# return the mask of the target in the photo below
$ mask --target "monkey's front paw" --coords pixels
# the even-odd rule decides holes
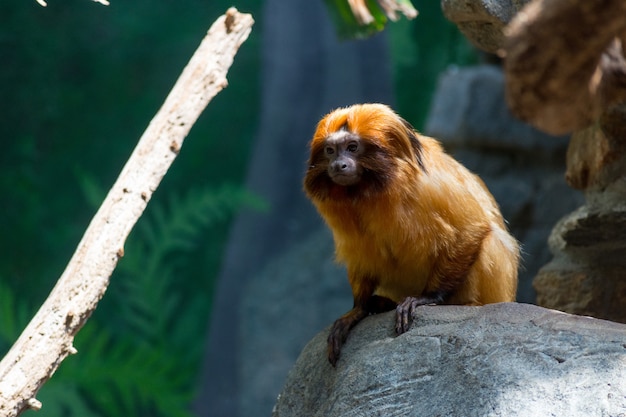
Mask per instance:
[[[420,297],[408,297],[396,307],[396,333],[399,335],[404,333],[409,330],[413,312],[417,307],[425,305],[437,305],[442,303],[449,297],[450,293],[445,291],[434,291],[436,292],[427,293]]]
[[[409,330],[412,319],[413,311],[418,307],[422,305],[430,304],[432,300],[422,297],[418,298],[412,297],[407,297],[404,301],[397,306],[396,311],[396,325],[395,330],[398,335],[405,333]]]

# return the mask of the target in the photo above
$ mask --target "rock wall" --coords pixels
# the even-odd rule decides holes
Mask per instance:
[[[572,186],[584,191],[586,203],[579,209],[571,213],[558,222],[551,234],[549,241],[554,257],[539,273],[534,282],[538,294],[537,301],[541,305],[577,314],[589,315],[626,323],[626,231],[626,105],[619,105],[607,110],[595,125],[574,134],[567,155],[567,179]]]

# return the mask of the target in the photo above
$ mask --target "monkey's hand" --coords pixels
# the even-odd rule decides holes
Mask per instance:
[[[397,335],[401,335],[409,330],[414,310],[418,307],[424,305],[434,305],[441,304],[445,298],[445,293],[437,292],[438,293],[427,294],[420,297],[408,297],[396,307],[396,328],[395,328]]]

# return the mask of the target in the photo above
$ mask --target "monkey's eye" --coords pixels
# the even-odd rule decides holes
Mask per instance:
[[[357,151],[358,149],[358,144],[354,142],[352,142],[348,144],[347,149],[349,152],[353,153]]]
[[[334,154],[334,149],[331,147],[326,147],[325,150],[326,155],[330,155]]]

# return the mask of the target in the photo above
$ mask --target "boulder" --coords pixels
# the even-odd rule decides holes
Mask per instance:
[[[335,369],[326,360],[326,340],[328,329],[315,336],[304,349],[291,372],[274,408],[273,417],[309,416],[534,416],[626,416],[626,325],[562,313],[531,305],[505,303],[477,307],[455,306],[425,306],[417,309],[411,330],[397,338],[394,333],[394,313],[387,313],[368,317],[353,328]]]

